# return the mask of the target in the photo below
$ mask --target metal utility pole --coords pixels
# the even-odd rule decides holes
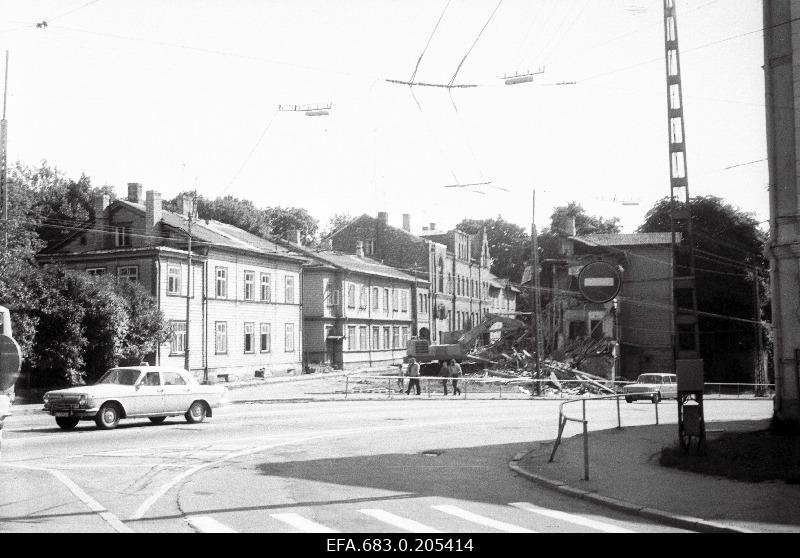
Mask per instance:
[[[670,164],[670,220],[673,257],[673,350],[676,369],[679,361],[700,359],[700,342],[696,286],[695,261],[688,178],[681,75],[675,0],[664,0],[666,72],[667,84],[669,152]],[[679,245],[677,238],[679,234],[683,236]]]
[[[755,351],[754,365],[755,369],[755,392],[758,397],[764,395],[764,388],[763,384],[767,383],[762,364],[762,343],[761,320],[761,315],[758,268],[753,267],[753,289],[754,319],[755,323],[754,327],[755,339],[754,351]]]
[[[8,77],[8,64],[9,52],[6,51],[5,73],[2,120],[0,120],[0,189],[2,192],[2,216],[4,227],[4,248],[8,249],[8,203],[7,180],[7,131],[6,108]]]
[[[187,255],[188,264],[187,277],[186,323],[185,342],[185,359],[184,368],[190,373],[190,310],[192,290],[192,225],[195,201],[192,197],[191,207],[188,213],[188,232]]]
[[[532,239],[531,298],[534,302],[534,307],[531,321],[532,333],[532,340],[534,341],[536,350],[536,378],[541,380],[543,347],[542,338],[541,299],[538,248],[538,236],[535,221],[535,200],[536,192],[534,188],[532,196]],[[533,391],[538,393],[540,385],[537,381]]]

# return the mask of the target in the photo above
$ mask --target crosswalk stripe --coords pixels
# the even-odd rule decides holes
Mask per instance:
[[[435,505],[431,508],[466,520],[475,523],[503,531],[513,533],[535,533],[535,531],[511,524],[484,517],[451,505]]]
[[[233,533],[237,532],[233,529],[208,516],[194,516],[192,517],[187,517],[186,520],[190,525],[201,533]]]
[[[402,517],[380,509],[360,509],[359,512],[401,529],[411,532],[420,533],[439,533],[440,531],[419,522]]]
[[[303,517],[298,514],[292,513],[283,513],[279,514],[269,514],[274,518],[290,525],[303,532],[316,533],[337,533],[338,531],[325,526]]]
[[[604,532],[613,533],[635,533],[633,531],[607,523],[594,520],[581,516],[564,512],[542,508],[526,502],[509,503],[509,505],[527,511],[555,519],[587,527]]]

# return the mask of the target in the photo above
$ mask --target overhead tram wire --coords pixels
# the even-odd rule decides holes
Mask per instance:
[[[239,168],[226,186],[222,189],[221,193],[226,192],[238,178],[241,173],[250,160],[257,149],[260,145],[267,132],[268,132],[276,117],[280,111],[276,110],[273,114],[254,145]]]
[[[467,52],[464,56],[462,60],[459,64],[450,81],[448,85],[452,86],[461,68],[468,57],[472,51],[485,30],[488,26],[495,14],[498,10],[503,1],[504,0],[499,0],[497,5],[487,20],[483,27]]]
[[[409,83],[413,83],[417,72],[421,63],[422,59],[426,52],[444,16],[446,11],[450,4],[451,0],[447,0],[447,2],[444,7],[433,29],[423,50],[419,56],[414,70],[409,80]]]

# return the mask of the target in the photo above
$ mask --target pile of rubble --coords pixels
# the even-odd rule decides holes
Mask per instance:
[[[540,378],[551,380],[543,386],[545,391],[556,391],[565,395],[581,395],[587,393],[602,395],[608,395],[616,393],[605,376],[611,371],[614,361],[611,352],[613,340],[607,338],[599,339],[584,338],[569,342],[563,349],[553,352],[550,359],[543,360]],[[535,376],[536,362],[529,333],[512,332],[503,336],[492,344],[473,349],[468,358],[474,362],[464,372],[474,371],[486,377],[498,377],[512,379]]]

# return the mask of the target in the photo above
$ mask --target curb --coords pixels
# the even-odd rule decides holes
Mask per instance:
[[[753,533],[753,531],[729,526],[695,517],[675,514],[658,509],[641,506],[592,492],[572,487],[563,482],[552,480],[519,467],[519,461],[527,454],[517,454],[509,463],[509,468],[516,473],[540,485],[566,495],[581,499],[619,511],[675,527],[706,533]]]

